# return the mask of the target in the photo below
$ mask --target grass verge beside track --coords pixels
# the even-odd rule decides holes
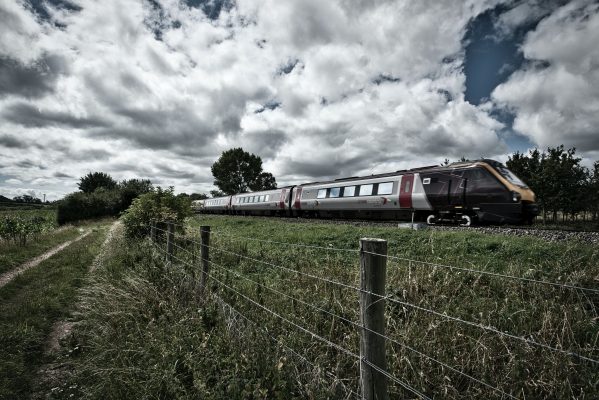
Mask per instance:
[[[203,302],[198,298],[199,261],[188,254],[199,247],[179,238],[176,256],[183,261],[165,265],[163,253],[146,241],[115,240],[109,256],[91,277],[91,285],[85,288],[71,350],[80,351],[68,359],[73,373],[56,394],[57,398],[117,399],[122,398],[216,399],[339,399],[354,398],[348,390],[358,391],[359,362],[345,352],[316,339],[316,335],[354,353],[359,353],[359,329],[347,321],[359,322],[359,293],[349,286],[359,286],[358,238],[375,237],[389,240],[389,255],[417,261],[389,260],[387,267],[386,334],[396,342],[387,341],[388,371],[430,397],[448,399],[503,399],[511,397],[528,399],[557,398],[597,399],[599,395],[599,366],[531,343],[539,343],[599,360],[599,298],[598,294],[457,270],[416,262],[421,261],[599,289],[599,247],[575,242],[550,243],[536,238],[485,234],[477,232],[415,231],[386,227],[291,223],[275,219],[216,216],[201,216],[190,221],[186,238],[198,241],[198,225],[211,225],[211,267],[208,292],[222,299]],[[415,398],[396,384],[390,384],[391,398]],[[497,330],[493,332],[443,318],[444,314]],[[226,312],[223,300],[245,316]],[[316,334],[310,335],[289,324],[289,320]],[[503,336],[501,332],[528,339],[529,343]],[[258,240],[298,243],[304,247]],[[288,320],[284,321],[264,309],[272,310]],[[435,310],[439,315],[428,314],[424,309]],[[290,347],[307,361],[289,352]],[[419,309],[393,302],[416,305]]]
[[[76,297],[77,289],[82,286],[87,271],[101,245],[107,226],[96,224],[91,234],[17,277],[0,290],[0,399],[28,398],[34,379],[39,367],[48,360],[44,353],[44,347],[47,337],[51,330],[53,323],[69,315]],[[80,234],[74,228],[74,236]]]

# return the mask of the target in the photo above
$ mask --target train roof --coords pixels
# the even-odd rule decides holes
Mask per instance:
[[[355,176],[343,178],[338,178],[333,180],[317,181],[285,186],[270,190],[274,190],[290,188],[297,186],[305,186],[319,184],[324,184],[364,179],[372,179],[395,176],[407,173],[412,173],[426,171],[436,171],[471,166],[482,163],[486,163],[493,167],[502,166],[500,162],[490,159],[479,159],[477,160],[472,160],[456,162],[446,165],[433,165],[409,169],[398,170],[394,172],[385,173],[362,176]],[[227,198],[231,196],[235,196],[247,194],[264,192],[269,190],[265,190],[263,191],[249,192],[215,198],[209,200]]]
[[[407,173],[412,173],[416,172],[429,171],[444,170],[450,168],[455,168],[471,166],[482,162],[487,163],[493,166],[500,165],[502,164],[494,160],[486,159],[480,159],[471,161],[455,162],[445,166],[437,165],[433,165],[409,169],[399,170],[393,172],[369,175],[365,176],[356,176],[344,178],[338,178],[333,180],[317,181],[307,183],[303,183],[297,186],[302,186],[340,182],[364,179],[373,179],[399,175]]]

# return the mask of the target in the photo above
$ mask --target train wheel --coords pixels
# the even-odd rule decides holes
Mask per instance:
[[[431,214],[427,217],[426,221],[428,225],[435,225],[437,220],[436,216]]]
[[[463,226],[468,227],[466,226],[471,226],[472,221],[470,216],[464,215],[462,215],[461,220],[460,226]]]

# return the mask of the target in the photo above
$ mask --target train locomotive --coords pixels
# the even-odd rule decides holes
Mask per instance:
[[[502,164],[493,160],[484,159],[475,161],[453,163],[446,166],[431,166],[362,177],[341,178],[329,181],[307,183],[270,190],[232,195],[195,202],[193,206],[197,212],[239,215],[256,215],[301,217],[425,221],[429,224],[451,223],[466,226],[473,224],[517,224],[530,223],[539,212],[534,194],[528,186]]]

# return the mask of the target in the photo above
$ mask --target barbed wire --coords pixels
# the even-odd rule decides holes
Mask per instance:
[[[599,289],[588,288],[572,285],[546,281],[529,278],[515,276],[511,275],[479,270],[471,269],[463,267],[459,267],[411,259],[403,257],[387,255],[372,252],[364,251],[362,253],[378,256],[385,257],[391,260],[404,261],[413,263],[454,270],[465,272],[478,273],[478,274],[528,282],[532,283],[548,285],[556,287],[599,293]]]
[[[227,285],[210,274],[207,274],[210,278],[218,283],[222,286],[230,290],[256,306],[298,329],[316,339],[344,353],[357,359],[401,386],[407,390],[415,394],[421,398],[430,400],[430,398],[408,384],[395,377],[366,359],[357,354],[317,334],[290,320],[276,312],[262,305],[235,289]]]
[[[537,279],[516,276],[512,275],[474,269],[463,267],[459,267],[443,264],[426,261],[411,259],[410,258],[377,253],[365,251],[362,253],[384,257],[391,260],[404,261],[424,265],[478,274],[513,280],[523,282],[547,285],[564,289],[568,289],[585,291],[593,293],[599,293],[599,289],[590,288],[564,283],[553,282]],[[362,250],[357,249],[339,248],[328,246],[320,246],[297,243],[268,240],[228,234],[219,232],[211,231],[212,234],[238,239],[298,247],[313,249],[345,252],[358,253]],[[183,225],[175,224],[175,225],[183,227]]]
[[[334,348],[345,354],[357,359],[401,386],[405,389],[415,394],[422,399],[432,400],[430,398],[411,386],[387,372],[363,357],[317,334],[272,310],[264,306],[218,279],[213,275],[209,273],[205,273],[209,278],[238,295],[254,305],[278,318],[305,333],[329,346]],[[172,255],[173,258],[192,268],[193,266],[176,256]],[[163,252],[166,252],[158,246]]]
[[[391,302],[432,314],[439,317],[456,322],[462,323],[480,329],[495,333],[512,339],[517,340],[555,352],[578,358],[592,363],[599,364],[599,361],[572,351],[561,349],[520,336],[501,331],[491,326],[469,321],[430,309],[407,302],[392,298],[391,296],[382,296],[379,294],[369,292],[355,286],[336,281],[293,269],[226,250],[199,243],[212,249],[218,252],[222,252],[263,264],[305,276],[349,289],[368,294],[381,298],[385,298]],[[363,251],[363,253],[386,257],[384,254],[375,253]]]
[[[219,296],[211,292],[211,296],[215,298],[221,304],[229,309],[234,313],[238,315],[257,329],[261,330],[265,335],[273,341],[280,345],[287,351],[309,365],[314,368],[320,368],[320,366],[312,362],[308,359],[287,345],[281,340],[271,335],[268,330],[262,327],[256,322],[252,320],[236,309]],[[346,385],[342,383],[344,389],[350,393],[348,394],[353,394],[355,398],[361,399],[360,394],[346,387]],[[329,377],[339,381],[339,382],[343,382],[343,380],[330,372],[325,370],[324,373]]]
[[[277,294],[298,302],[318,311],[339,319],[356,327],[365,330],[385,339],[395,344],[403,347],[416,354],[452,371],[470,379],[478,383],[513,399],[517,399],[517,398],[491,385],[438,360],[433,357],[419,351],[412,347],[378,332],[370,329],[363,325],[336,314],[310,303],[294,297],[253,280],[245,276],[212,261],[208,261],[210,264],[234,274],[239,277],[255,284]]]

